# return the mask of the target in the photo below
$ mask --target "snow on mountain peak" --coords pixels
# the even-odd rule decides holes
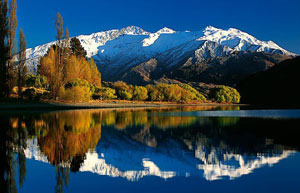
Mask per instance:
[[[177,32],[172,29],[165,27],[161,29],[156,32],[157,33],[164,34],[162,33],[169,34],[175,33]]]
[[[181,45],[193,43],[193,45],[200,41],[208,41],[216,43],[221,46],[225,46],[233,50],[231,52],[240,51],[248,51],[259,52],[276,53],[290,55],[296,55],[285,50],[272,41],[261,41],[246,33],[234,28],[230,28],[226,30],[220,29],[212,26],[208,26],[201,31],[191,32],[178,32],[166,27],[163,28],[154,33],[148,32],[137,26],[130,26],[120,29],[116,29],[94,33],[89,35],[81,35],[77,37],[86,51],[88,57],[93,57],[100,54],[104,54],[106,58],[116,57],[118,58],[116,49],[125,49],[120,53],[127,55],[123,51],[127,49],[126,46],[135,46],[134,48],[135,52],[131,54],[130,58],[138,58],[145,61],[150,58],[141,58],[141,53],[145,53],[142,55],[152,56]],[[27,49],[26,53],[28,60],[27,65],[31,71],[35,71],[37,65],[38,65],[40,57],[46,54],[51,45],[55,44],[55,40],[47,44],[28,49]],[[104,49],[103,46],[107,45],[107,42],[111,42],[114,40],[120,44],[113,47],[109,46],[106,48],[113,49],[109,51]],[[137,37],[126,38],[124,39],[123,36],[133,36],[133,35]],[[115,40],[121,38],[125,40],[127,41],[124,41]],[[110,53],[113,54],[108,56],[103,53]],[[147,46],[148,48],[144,50],[140,50],[146,48]],[[132,54],[136,53],[136,56]]]
[[[207,26],[203,31],[203,36],[198,39],[200,41],[204,40],[218,43],[220,45],[227,46],[233,49],[233,51],[253,51],[260,52],[277,53],[289,55],[296,55],[285,50],[279,46],[275,43],[271,41],[265,42],[267,41],[261,41],[257,39],[251,35],[240,30],[235,28],[230,28],[226,30],[216,28],[212,26]]]
[[[129,26],[125,28],[123,28],[119,31],[121,31],[121,34],[132,35],[146,35],[150,33],[145,31],[141,28],[136,26]]]
[[[143,42],[143,47],[146,47],[151,45],[155,43],[154,42],[158,39],[161,34],[172,34],[177,32],[169,28],[165,27],[161,29],[154,33],[150,33],[148,38],[144,39]]]
[[[220,30],[221,29],[216,28],[213,26],[207,26],[204,31],[207,32],[212,32]]]
[[[89,172],[104,176],[118,177],[126,179],[129,181],[137,181],[147,176],[156,176],[165,179],[172,178],[176,176],[182,176],[188,173],[194,175],[198,175],[202,173],[204,178],[209,181],[219,180],[225,177],[229,177],[229,179],[235,179],[251,173],[257,169],[261,168],[267,165],[271,166],[295,154],[296,151],[284,150],[275,154],[258,154],[255,156],[249,156],[227,152],[223,152],[222,150],[214,149],[210,151],[200,144],[195,147],[194,152],[194,156],[187,156],[183,161],[180,157],[172,156],[170,155],[179,155],[177,152],[183,153],[179,148],[168,149],[169,154],[161,154],[164,147],[160,147],[160,151],[151,148],[146,150],[145,148],[141,149],[132,149],[132,146],[129,145],[127,140],[120,149],[120,144],[115,145],[102,147],[98,146],[95,151],[87,152],[85,155],[85,159],[80,168],[79,172]],[[27,140],[26,144],[25,155],[27,159],[33,159],[40,162],[49,163],[48,158],[41,152],[36,138]],[[125,154],[119,151],[125,147],[130,148],[129,150],[134,153]],[[141,167],[138,169],[127,163],[132,162],[135,163],[141,163]],[[159,164],[159,160],[166,160],[168,166],[167,168]],[[70,163],[66,162],[61,165],[65,167],[70,167]],[[189,165],[186,163],[194,163],[194,165]],[[150,154],[153,159],[148,158]],[[123,159],[119,159],[121,154]],[[178,168],[178,164],[183,167]],[[114,160],[113,164],[110,160]],[[154,160],[158,161],[156,164]]]

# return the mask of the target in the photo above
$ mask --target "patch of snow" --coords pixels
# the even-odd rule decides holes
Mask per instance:
[[[234,28],[230,28],[225,30],[210,26],[200,31],[192,32],[188,31],[178,32],[166,27],[163,28],[154,33],[152,33],[145,31],[141,28],[134,26],[130,26],[125,28],[99,32],[88,35],[81,35],[77,37],[86,51],[88,57],[93,57],[98,64],[110,66],[114,67],[118,66],[122,68],[127,68],[148,60],[159,55],[164,54],[168,51],[173,51],[177,49],[177,54],[181,48],[180,55],[194,51],[200,60],[204,60],[210,57],[227,55],[235,51],[248,51],[274,53],[290,55],[296,55],[282,48],[272,41],[261,41],[246,33]],[[46,54],[50,46],[56,43],[54,40],[53,42],[25,50],[28,60],[26,64],[34,73],[41,57]],[[205,41],[218,44],[213,50],[212,47],[206,47],[204,46],[213,44],[209,43],[202,45]],[[193,46],[197,44],[202,47],[201,48]],[[219,53],[214,53],[215,50]]]

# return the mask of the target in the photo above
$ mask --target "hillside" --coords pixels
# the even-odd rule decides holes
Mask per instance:
[[[199,31],[192,32],[188,31],[179,32],[165,27],[154,33],[148,32],[136,26],[130,26],[126,28],[94,33],[90,35],[81,35],[77,37],[87,52],[87,57],[93,57],[101,72],[103,80],[108,81],[122,80],[132,84],[145,84],[165,78],[182,81],[187,81],[234,85],[242,79],[253,73],[265,70],[286,59],[292,58],[295,54],[289,52],[271,41],[261,41],[250,35],[237,29],[231,28],[224,30],[209,26]],[[50,43],[33,48],[27,49],[27,65],[31,71],[35,72],[36,68],[39,63],[39,58],[45,54],[50,46],[56,42],[50,42]]]
[[[299,71],[300,73],[300,57],[296,57],[296,58],[283,61],[275,66],[264,72],[260,72],[253,75],[244,80],[238,85],[238,89],[242,97],[242,103],[259,104],[284,105],[300,105],[300,92],[298,91],[300,80]]]

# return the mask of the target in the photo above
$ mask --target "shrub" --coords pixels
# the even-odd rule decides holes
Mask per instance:
[[[129,92],[125,90],[120,90],[119,93],[120,99],[125,100],[131,100],[132,98],[132,94]]]
[[[64,92],[61,91],[62,99],[64,100],[76,102],[86,102],[90,100],[92,95],[92,94],[89,88],[88,87],[80,86],[74,86],[72,87],[67,89],[66,88]]]
[[[133,98],[134,100],[138,100],[142,101],[147,100],[148,96],[148,92],[147,88],[146,88],[142,86],[135,86],[134,89]]]
[[[97,90],[95,95],[92,97],[95,99],[115,99],[117,98],[116,94],[116,90],[108,87],[101,87],[103,88],[99,88],[95,89]]]
[[[153,101],[163,101],[164,99],[164,94],[160,92],[157,86],[153,85],[147,85],[146,87],[148,91],[148,100]]]
[[[193,100],[199,100],[204,101],[207,99],[195,89],[188,85],[184,84],[176,85],[178,84],[159,84],[157,85],[147,85],[146,87],[148,91],[148,95],[149,95],[148,99],[152,101],[165,101],[180,102],[182,101],[187,102]]]
[[[239,92],[235,89],[227,86],[222,86],[215,88],[212,92],[212,96],[215,101],[220,102],[228,102],[239,103],[240,101],[240,96]]]
[[[36,76],[32,74],[28,74],[30,75],[27,75],[26,82],[26,86],[30,87],[41,88],[46,88],[47,86],[47,82],[48,84],[47,78],[45,76],[39,75]]]
[[[181,100],[182,94],[183,89],[179,86],[174,84],[169,85],[167,84],[159,84],[158,86],[160,89],[164,94],[165,98],[167,101],[178,102]]]
[[[132,99],[133,95],[133,91],[134,89],[132,85],[128,85],[125,83],[121,81],[120,81],[113,83],[113,86],[116,91],[117,97],[122,100],[128,100]]]
[[[68,83],[67,83],[65,87],[68,88],[74,87],[76,86],[85,87],[89,88],[91,93],[93,94],[95,92],[96,88],[95,86],[91,84],[86,80],[77,78],[78,79],[75,79],[72,81]]]
[[[65,88],[63,87],[60,88],[59,95],[61,99],[69,101],[78,102],[85,102],[90,100],[92,95],[95,91],[95,87],[87,81],[85,80],[80,79],[76,79],[66,84]]]
[[[26,98],[31,100],[36,96],[36,92],[35,89],[31,88],[27,89],[21,94]]]
[[[183,88],[181,95],[182,93],[181,98],[181,100],[185,102],[188,102],[192,100],[198,100],[198,98],[195,93],[192,92],[188,90],[184,89]]]
[[[200,93],[194,88],[187,84],[181,83],[183,84],[179,84],[179,86],[186,90],[190,91],[192,93],[197,97],[193,98],[191,99],[193,100],[205,101],[207,100],[205,96]]]

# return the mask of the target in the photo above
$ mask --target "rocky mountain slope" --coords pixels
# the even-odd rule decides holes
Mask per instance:
[[[295,56],[295,54],[289,52],[271,41],[261,41],[250,35],[237,29],[231,28],[224,30],[209,26],[200,31],[190,32],[191,31],[178,32],[168,28],[163,28],[154,33],[147,32],[138,27],[132,26],[118,30],[112,30],[86,35],[78,36],[89,57],[93,57],[102,73],[103,80],[110,81],[123,80],[135,84],[145,84],[165,77],[178,80],[222,84],[234,84],[239,80],[250,74],[260,71],[263,71],[283,60]],[[39,58],[45,54],[50,46],[56,42],[50,42],[50,43],[27,50],[28,65],[32,71],[35,71],[39,61]]]

